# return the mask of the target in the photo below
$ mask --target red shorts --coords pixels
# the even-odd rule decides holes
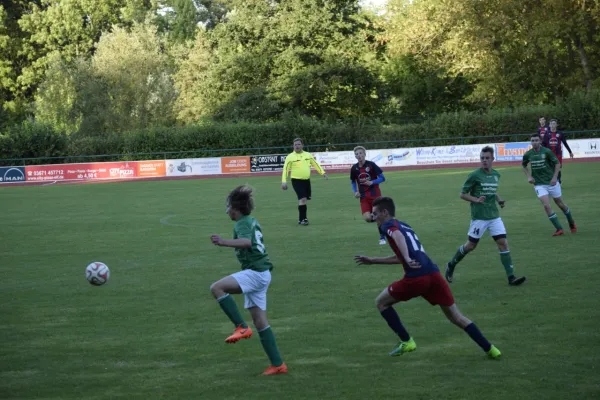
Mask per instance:
[[[422,297],[428,301],[431,305],[435,305],[450,306],[454,304],[454,299],[450,289],[445,279],[441,275],[439,271],[434,273],[415,277],[405,277],[402,279],[394,282],[388,286],[388,293],[395,299],[399,301],[407,301],[416,297]]]
[[[373,206],[374,198],[369,198],[365,197],[360,199],[361,212],[363,214],[367,212],[372,212]]]

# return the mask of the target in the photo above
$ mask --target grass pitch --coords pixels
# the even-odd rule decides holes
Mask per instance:
[[[281,191],[278,177],[265,177],[0,188],[2,219],[0,227],[0,397],[15,399],[378,399],[400,397],[404,399],[599,399],[600,319],[598,245],[600,237],[600,164],[566,164],[563,191],[580,231],[554,239],[553,229],[533,191],[517,167],[501,167],[500,193],[508,202],[502,213],[517,274],[529,277],[523,287],[509,287],[494,243],[486,233],[478,248],[458,265],[452,289],[459,307],[504,354],[500,361],[489,360],[467,335],[446,321],[440,310],[419,299],[396,306],[401,318],[418,345],[418,351],[396,358],[386,356],[397,341],[375,308],[374,298],[386,285],[402,276],[401,266],[355,266],[354,254],[389,255],[391,249],[379,246],[375,225],[364,223],[346,175],[332,175],[329,181],[313,176],[314,199],[309,202],[310,227],[298,226],[294,191]],[[268,363],[257,336],[232,346],[222,342],[233,328],[208,291],[210,283],[240,268],[231,249],[211,246],[209,236],[213,232],[231,237],[233,224],[225,214],[224,198],[230,189],[241,183],[249,183],[256,189],[256,217],[262,225],[266,245],[275,267],[269,295],[269,318],[290,373],[286,376],[259,377]],[[381,191],[397,200],[397,217],[413,225],[431,258],[442,267],[465,240],[469,222],[469,205],[457,197],[469,169],[388,172]],[[95,288],[86,282],[83,269],[91,261],[104,261],[112,271],[107,285]]]

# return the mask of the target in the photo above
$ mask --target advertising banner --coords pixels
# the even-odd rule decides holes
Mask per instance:
[[[285,163],[286,155],[255,155],[250,157],[250,168],[251,172],[282,171]]]
[[[137,177],[162,177],[166,176],[166,166],[164,160],[154,160],[150,161],[137,161]]]
[[[181,176],[204,175],[210,175],[221,174],[221,158],[195,158],[193,159],[184,159],[166,160],[166,176]]]
[[[388,166],[405,166],[416,165],[416,160],[415,149],[409,148],[400,148],[396,149],[389,149],[367,150],[367,159],[375,163],[382,168]]]
[[[246,156],[237,156],[233,157],[221,157],[221,170],[223,174],[230,173],[246,173],[250,172],[250,157]]]
[[[26,180],[25,173],[25,167],[0,167],[0,184],[19,182],[23,182]]]
[[[513,143],[495,144],[496,149],[495,150],[496,152],[495,157],[496,161],[521,161],[525,153],[532,147],[530,142],[517,142]]]
[[[54,165],[47,165],[25,166],[26,179],[29,181],[51,181],[74,180],[116,179],[136,178],[137,168],[136,162],[101,162],[99,163],[82,163]]]
[[[566,139],[569,146],[573,152],[575,158],[587,158],[600,157],[600,138],[595,138],[591,139],[578,139],[572,140]],[[569,153],[563,144],[563,159],[569,159]]]
[[[475,145],[462,145],[450,146],[428,147],[415,148],[416,158],[416,165],[446,164],[463,163],[475,163],[480,161],[480,153],[482,148],[486,146],[485,144],[479,144]]]
[[[350,168],[355,162],[356,164],[356,159],[352,151],[341,151],[339,152],[318,152],[312,153],[316,161],[325,169],[333,169]]]

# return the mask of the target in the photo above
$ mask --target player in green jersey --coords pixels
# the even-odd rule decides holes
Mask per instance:
[[[501,261],[505,269],[509,285],[516,286],[520,285],[526,281],[526,277],[515,277],[514,269],[507,240],[506,230],[497,208],[496,203],[503,209],[505,202],[497,193],[500,178],[500,174],[492,168],[494,157],[493,147],[485,146],[480,153],[481,167],[470,174],[464,184],[460,195],[461,199],[470,202],[471,214],[471,222],[466,243],[460,246],[453,258],[446,264],[445,278],[450,284],[453,280],[453,274],[457,265],[467,254],[475,249],[481,237],[488,229],[499,250]]]
[[[236,222],[234,228],[233,239],[225,239],[217,235],[212,235],[211,240],[214,245],[235,248],[235,252],[243,270],[227,276],[212,284],[210,289],[220,306],[235,326],[235,332],[224,341],[228,343],[235,343],[240,340],[250,338],[253,333],[251,329],[240,314],[234,299],[229,295],[244,293],[245,306],[250,312],[255,326],[258,331],[262,345],[270,360],[271,364],[262,375],[269,375],[284,374],[288,372],[287,368],[280,355],[275,338],[266,316],[266,295],[271,279],[271,271],[273,267],[267,254],[260,225],[255,218],[250,216],[254,206],[251,187],[243,185],[237,187],[228,195],[226,212],[232,220]]]
[[[549,196],[551,196],[556,204],[564,213],[568,221],[572,233],[576,232],[577,228],[568,206],[563,202],[560,182],[558,182],[558,176],[560,171],[561,165],[555,154],[549,149],[541,145],[541,140],[540,135],[536,133],[531,136],[531,142],[532,148],[524,154],[522,162],[523,170],[528,179],[528,182],[534,185],[535,191],[543,206],[545,211],[556,230],[553,236],[559,236],[565,234],[556,214],[553,211],[550,204]],[[528,164],[531,164],[531,173],[528,168]]]

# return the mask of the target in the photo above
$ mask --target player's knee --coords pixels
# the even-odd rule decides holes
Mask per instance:
[[[253,323],[259,332],[269,326],[268,319],[267,321],[266,315],[253,315]]]
[[[455,325],[459,327],[464,329],[471,322],[465,317],[459,313],[452,313],[452,314],[448,316],[449,321]]]
[[[468,252],[473,251],[477,246],[477,242],[467,241],[467,243],[462,247]]]
[[[377,297],[375,301],[377,309],[381,312],[382,311],[390,306],[389,302],[388,301],[385,297],[380,295],[380,296]]]
[[[226,294],[224,290],[222,289],[218,283],[219,282],[215,282],[210,286],[210,290],[214,297],[217,298],[222,296]]]
[[[498,248],[500,251],[504,251],[508,250],[508,243],[506,238],[505,237],[501,237],[495,240]]]

